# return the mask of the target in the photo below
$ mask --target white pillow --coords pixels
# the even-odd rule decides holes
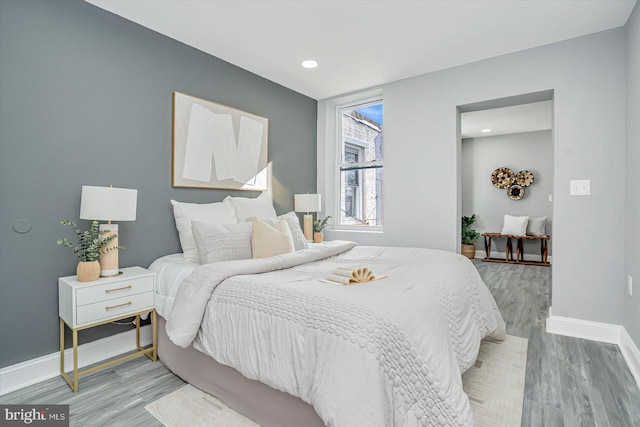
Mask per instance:
[[[526,234],[527,225],[529,217],[527,216],[521,216],[517,217],[515,216],[505,215],[504,218],[503,228],[501,234],[511,235],[522,236]]]
[[[200,262],[200,259],[192,231],[191,222],[193,220],[203,221],[218,224],[223,224],[238,223],[232,204],[226,200],[222,202],[206,204],[188,203],[178,202],[171,199],[176,226],[178,231],[184,259],[188,261],[196,262]]]
[[[527,235],[538,236],[546,236],[546,225],[547,217],[533,218],[529,218],[527,228]]]
[[[248,222],[232,224],[215,224],[193,220],[192,223],[193,234],[200,257],[199,261],[203,264],[221,261],[248,259],[252,258],[251,238],[252,230],[252,224]]]
[[[275,226],[279,219],[284,219],[288,225],[290,229],[294,244],[294,247],[296,251],[309,248],[309,245],[300,226],[300,222],[295,212],[291,211],[276,218],[259,218],[271,226]],[[253,220],[254,217],[250,219]]]
[[[264,218],[276,218],[277,215],[273,206],[272,199],[267,197],[253,198],[234,197],[228,196],[223,200],[231,203],[235,211],[237,222],[243,222],[249,220],[253,217]]]
[[[253,229],[251,237],[251,243],[253,258],[267,258],[295,251],[293,240],[289,226],[285,219],[278,220],[274,227],[270,225],[258,218],[253,218],[252,223]]]

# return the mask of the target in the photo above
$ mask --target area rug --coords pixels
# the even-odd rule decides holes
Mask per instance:
[[[259,427],[259,425],[228,407],[212,396],[188,384],[145,406],[146,410],[167,427],[181,427],[185,426],[194,427]]]
[[[477,361],[463,376],[463,387],[469,398],[475,421],[475,427],[513,427],[521,425],[522,410],[524,394],[528,340],[523,338],[508,336],[503,342],[487,340],[482,341]]]
[[[502,342],[487,340],[482,341],[478,358],[475,365],[463,375],[464,390],[469,397],[475,420],[476,427],[505,427],[520,426],[524,393],[526,360],[528,341],[522,338],[509,336]],[[147,405],[145,409],[167,427],[179,427],[183,426],[198,427],[260,427],[256,423],[232,410],[215,398],[189,385],[185,385],[171,393]]]

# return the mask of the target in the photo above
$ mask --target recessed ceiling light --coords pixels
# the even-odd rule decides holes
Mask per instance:
[[[486,128],[484,129],[482,129],[481,132],[483,133],[487,133],[492,131],[492,129]]]
[[[318,67],[318,62],[314,60],[309,59],[301,62],[301,66],[304,68],[311,69]]]

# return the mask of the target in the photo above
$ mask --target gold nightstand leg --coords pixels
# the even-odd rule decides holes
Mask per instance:
[[[78,392],[78,379],[79,375],[78,368],[78,339],[77,330],[72,329],[73,343],[73,354],[74,376],[73,380],[65,371],[65,358],[64,354],[65,348],[65,325],[64,320],[60,317],[60,375],[74,392]]]
[[[77,373],[76,378],[73,382],[65,370],[65,354],[64,356],[65,348],[65,325],[64,320],[60,317],[60,375],[73,391],[76,392],[78,391],[77,382]],[[74,389],[74,383],[77,384]]]
[[[73,391],[76,392],[78,391],[78,382],[79,378],[78,371],[78,333],[77,329],[72,329],[73,337],[73,368],[74,372],[73,385]]]
[[[145,349],[140,346],[140,334],[139,329],[140,319],[138,318],[136,323],[137,327],[136,331],[137,347],[139,351],[147,351],[143,354],[152,361],[157,361],[157,341],[156,334],[157,332],[156,327],[157,321],[156,314],[156,310],[150,311],[152,327],[152,347]]]
[[[136,346],[138,350],[141,350],[140,339],[140,323],[141,321],[139,313],[137,316],[136,314]]]
[[[152,344],[154,349],[152,355],[152,360],[155,361],[157,360],[157,317],[155,309],[152,312]]]
[[[59,321],[59,326],[60,334],[59,338],[60,350],[60,373],[63,374],[64,372],[64,365],[65,361],[64,356],[64,330],[65,326],[64,322],[62,318],[60,318]]]

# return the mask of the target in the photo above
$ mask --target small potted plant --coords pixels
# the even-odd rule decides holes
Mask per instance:
[[[313,239],[314,243],[321,243],[323,240],[323,231],[328,225],[328,220],[332,218],[332,216],[328,216],[321,220],[317,219],[313,221],[313,231],[314,229]]]
[[[476,219],[476,215],[474,213],[471,217],[465,216],[462,217],[461,242],[461,253],[465,256],[470,259],[474,259],[476,250],[475,246],[475,242],[480,238],[480,233],[470,227],[475,223]]]
[[[117,249],[114,247],[102,249],[106,245],[118,235],[111,235],[104,237],[100,235],[98,221],[92,221],[89,230],[82,231],[78,228],[77,223],[73,221],[63,220],[59,224],[71,226],[75,232],[78,242],[76,246],[66,238],[62,238],[57,241],[57,244],[66,247],[72,248],[79,260],[77,268],[77,276],[79,282],[88,282],[96,280],[100,277],[100,265],[98,260],[100,253],[105,253]],[[121,246],[116,248],[123,249]]]

